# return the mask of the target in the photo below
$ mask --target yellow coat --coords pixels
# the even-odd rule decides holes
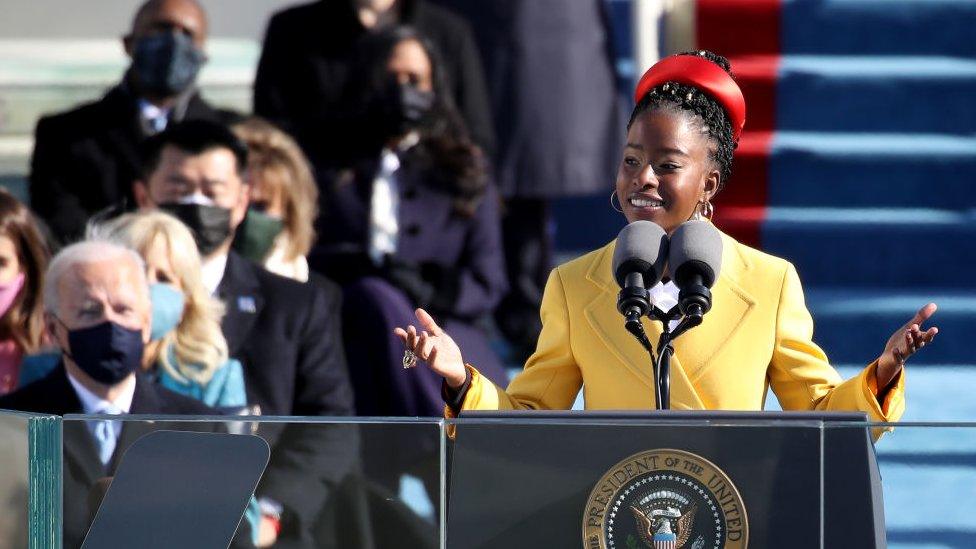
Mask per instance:
[[[865,410],[872,421],[897,421],[904,411],[904,374],[899,375],[886,400],[887,413],[883,412],[871,387],[876,386],[874,362],[865,368],[859,375],[845,382],[829,364],[823,351],[812,341],[813,325],[795,268],[788,262],[745,246],[723,234],[723,256],[721,273],[713,288],[713,307],[702,324],[676,339],[671,369],[671,409],[763,410],[767,387],[771,387],[785,410]],[[536,350],[506,391],[497,387],[468,365],[472,380],[461,409],[570,409],[582,386],[587,409],[654,409],[653,375],[647,352],[625,329],[622,315],[615,309],[619,288],[611,274],[613,243],[556,268],[549,276],[541,308],[543,327]],[[644,318],[644,326],[652,343],[657,345],[661,324]]]

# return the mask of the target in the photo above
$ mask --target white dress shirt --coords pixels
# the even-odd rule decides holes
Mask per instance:
[[[679,289],[671,279],[666,283],[659,282],[649,289],[651,304],[666,313],[678,305],[679,297]],[[673,330],[680,321],[677,319],[669,322],[669,327]]]
[[[290,260],[285,259],[287,251],[290,245],[290,241],[286,233],[283,232],[276,237],[273,247],[270,252],[264,260],[263,266],[267,270],[273,273],[302,282],[307,282],[309,278],[309,268],[306,256],[300,255]]]
[[[69,373],[67,373],[68,379],[80,401],[84,414],[93,415],[114,415],[129,414],[134,396],[136,382],[135,377],[131,376],[122,382],[121,392],[112,400],[107,400],[96,395],[85,387]],[[122,421],[100,420],[87,421],[87,426],[99,448],[99,457],[103,465],[107,465],[113,455],[122,427]]]
[[[171,109],[163,109],[144,99],[139,99],[138,103],[140,116],[145,128],[152,134],[158,133],[164,130],[168,124],[168,117]]]
[[[226,253],[206,259],[202,259],[201,270],[202,280],[205,287],[212,296],[215,295],[224,275],[228,258]]]
[[[396,253],[399,228],[400,189],[397,174],[401,166],[399,155],[409,150],[421,140],[418,132],[411,132],[398,143],[395,150],[385,147],[381,152],[379,169],[373,181],[370,209],[369,244],[369,255],[375,265],[382,265],[385,256]]]
[[[396,174],[400,167],[399,155],[385,147],[381,152],[380,167],[373,181],[370,210],[369,239],[370,237],[369,255],[375,265],[381,265],[385,256],[394,254],[396,250],[399,227],[398,217],[400,200],[400,190]]]

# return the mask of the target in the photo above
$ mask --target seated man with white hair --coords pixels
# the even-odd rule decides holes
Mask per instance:
[[[84,241],[65,248],[53,258],[48,268],[43,291],[48,332],[62,354],[61,363],[45,377],[0,398],[0,408],[57,415],[83,414],[211,415],[214,411],[197,401],[159,387],[139,373],[145,343],[149,340],[151,312],[149,291],[142,259],[135,251],[108,242]],[[114,421],[92,421],[64,423],[63,514],[63,547],[80,547],[94,512],[88,506],[88,493],[99,479],[112,474],[125,449],[149,429],[137,423]]]

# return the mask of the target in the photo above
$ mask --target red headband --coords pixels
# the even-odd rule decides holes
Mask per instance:
[[[646,71],[637,85],[634,98],[637,103],[654,88],[667,82],[675,82],[695,87],[705,92],[720,103],[730,118],[734,142],[738,142],[744,127],[746,110],[744,97],[740,88],[729,74],[719,66],[704,58],[691,55],[675,55],[661,60]]]

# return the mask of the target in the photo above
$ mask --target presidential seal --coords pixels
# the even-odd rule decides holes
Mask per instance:
[[[702,457],[681,450],[659,449],[636,454],[617,463],[597,482],[588,499],[583,519],[583,548],[591,549],[738,549],[747,547],[748,535],[747,515],[741,496],[729,477],[715,465]]]

